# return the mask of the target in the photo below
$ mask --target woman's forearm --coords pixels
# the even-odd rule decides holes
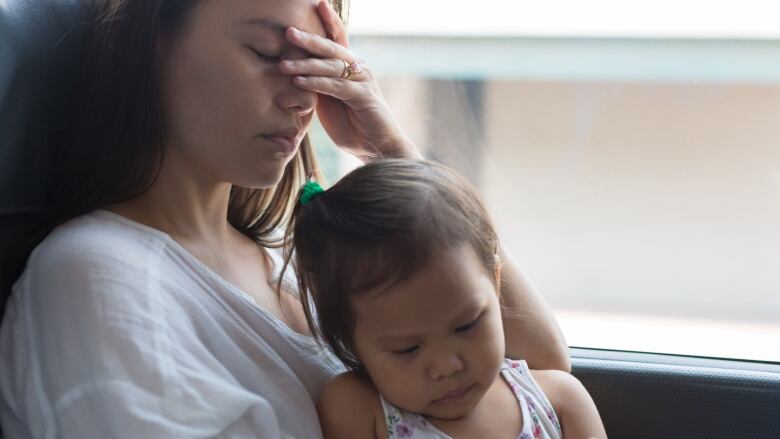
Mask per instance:
[[[366,163],[377,158],[388,158],[411,159],[422,159],[424,158],[413,142],[402,134],[401,136],[383,147],[380,153],[375,156],[369,156],[361,159]]]
[[[524,358],[532,369],[554,369],[571,372],[571,365],[568,350],[564,337],[550,309],[539,294],[535,291],[516,263],[505,251],[501,250],[502,267],[501,276],[501,288],[504,328],[506,340],[506,353],[509,358]]]

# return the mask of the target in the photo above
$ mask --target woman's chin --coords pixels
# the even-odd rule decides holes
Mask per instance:
[[[239,186],[254,189],[269,189],[275,187],[282,180],[284,173],[284,167],[280,167],[279,169],[266,169],[261,173],[256,172],[252,175],[242,179],[239,182],[233,183]]]

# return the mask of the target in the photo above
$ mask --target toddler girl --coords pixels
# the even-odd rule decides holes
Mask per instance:
[[[324,436],[332,438],[561,438],[606,437],[595,406],[578,380],[561,371],[530,371],[523,360],[504,359],[504,339],[499,291],[501,268],[498,239],[488,214],[471,185],[447,167],[423,160],[379,160],[356,169],[325,192],[313,181],[304,186],[288,232],[293,245],[287,259],[297,265],[301,295],[310,327],[317,338],[325,341],[350,370],[327,383],[318,405]]]

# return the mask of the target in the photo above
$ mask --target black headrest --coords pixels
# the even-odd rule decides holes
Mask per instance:
[[[77,29],[78,0],[0,0],[0,216],[23,214],[42,207],[48,160],[49,139],[58,128],[58,113],[67,104],[62,101],[62,91],[68,87],[66,78],[73,74],[72,69],[75,64],[75,39],[67,37]]]
[[[11,285],[15,279],[23,262],[16,254],[27,246],[31,235],[41,227],[46,196],[47,175],[53,164],[50,160],[53,136],[63,129],[68,103],[67,97],[73,89],[73,79],[80,60],[79,0],[0,0],[0,317]]]

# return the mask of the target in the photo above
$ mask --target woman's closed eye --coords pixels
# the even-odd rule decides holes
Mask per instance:
[[[253,48],[249,48],[255,55],[258,59],[265,61],[277,61],[281,59],[279,55],[272,55],[266,54]]]

